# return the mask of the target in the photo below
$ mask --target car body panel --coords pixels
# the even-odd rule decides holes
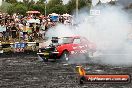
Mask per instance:
[[[47,56],[49,57],[51,56],[45,55],[44,54],[48,52],[50,54],[48,55],[54,56],[54,55],[58,58],[60,58],[64,51],[66,51],[70,53],[71,54],[79,54],[91,52],[95,52],[96,50],[96,45],[93,43],[89,41],[84,37],[76,36],[72,37],[63,37],[65,38],[69,38],[72,40],[68,43],[65,43],[59,44],[55,46],[55,51],[53,50],[47,49],[46,51],[46,47],[44,51],[37,53],[38,55],[42,55],[42,52],[44,56],[47,57]],[[51,53],[56,51],[57,52],[59,53],[53,54]]]

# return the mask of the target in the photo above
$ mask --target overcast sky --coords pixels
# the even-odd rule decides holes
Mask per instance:
[[[132,3],[132,0],[118,0],[120,4],[124,5],[125,6],[130,5],[128,4]],[[94,5],[100,0],[92,0],[93,5]],[[63,0],[64,5],[65,4],[69,2],[67,1],[71,1],[69,0]],[[112,1],[110,0],[101,0],[101,2],[106,3],[104,2]],[[3,0],[0,0],[0,6],[2,2],[2,1]],[[20,1],[24,1],[22,0],[17,0]],[[39,0],[35,0],[33,1],[37,1]],[[46,0],[48,1],[50,0]]]
[[[130,3],[132,3],[132,0],[118,0],[120,3],[126,6],[127,5]],[[92,0],[92,1],[94,5],[100,0]],[[103,1],[103,3],[111,1],[112,0],[101,0],[102,3]],[[64,5],[65,4],[69,2],[67,1],[71,1],[69,0],[63,0]],[[24,1],[22,0],[17,0],[20,1]],[[40,1],[38,0],[33,0],[36,1]],[[50,0],[46,0],[48,1]],[[1,1],[3,0],[0,0]]]

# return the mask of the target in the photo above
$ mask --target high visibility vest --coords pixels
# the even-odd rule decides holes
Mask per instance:
[[[78,68],[80,76],[82,76],[86,75],[86,73],[84,69],[85,68],[80,67]]]

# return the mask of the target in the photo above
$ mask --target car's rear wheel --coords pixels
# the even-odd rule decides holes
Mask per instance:
[[[89,58],[92,58],[93,56],[93,52],[89,52],[88,54]]]
[[[69,52],[68,51],[64,51],[63,54],[62,54],[60,59],[64,62],[70,61],[69,60]]]
[[[48,62],[48,58],[44,57],[42,58],[44,62]]]
[[[93,54],[93,52],[87,52],[89,53],[85,53],[84,56],[86,61],[91,61]]]

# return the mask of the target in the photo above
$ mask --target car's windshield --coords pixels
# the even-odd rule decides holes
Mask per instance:
[[[60,44],[65,44],[72,43],[73,42],[73,38],[71,37],[63,37],[65,38],[60,38],[58,42]]]

